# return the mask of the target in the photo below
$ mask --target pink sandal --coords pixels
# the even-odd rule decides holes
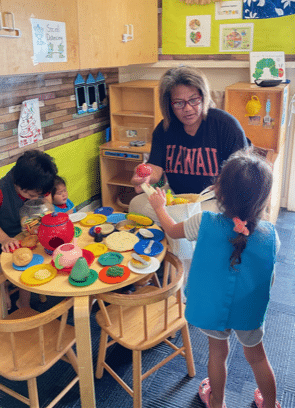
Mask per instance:
[[[210,395],[211,391],[210,383],[209,382],[209,378],[205,378],[200,384],[199,389],[199,395],[202,401],[206,406],[207,408],[211,408],[209,402]],[[225,402],[223,405],[223,408],[226,408]]]
[[[254,393],[254,400],[257,406],[257,408],[264,408],[264,403],[262,395],[259,389],[257,388]],[[277,400],[276,403],[275,408],[281,408],[281,406],[279,402]]]

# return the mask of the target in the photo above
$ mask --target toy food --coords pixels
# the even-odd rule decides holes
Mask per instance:
[[[109,235],[105,238],[105,243],[108,248],[115,251],[122,252],[130,250],[132,250],[134,246],[138,241],[139,243],[139,238],[135,235],[131,233],[125,231],[121,231],[119,232],[115,232]]]
[[[260,102],[258,97],[255,95],[254,94],[251,98],[251,100],[247,102],[246,107],[247,114],[244,116],[254,116],[258,114],[262,106]]]
[[[166,194],[166,205],[168,206],[170,205],[185,204],[190,202],[189,199],[181,197],[174,196],[171,192],[171,191],[169,188]]]
[[[21,240],[21,244],[22,248],[27,248],[34,249],[36,246],[38,242],[38,236],[36,235],[28,235],[23,239]]]
[[[18,266],[24,266],[30,263],[33,258],[33,254],[31,250],[28,248],[19,248],[13,252],[13,263]]]
[[[50,254],[58,247],[63,244],[71,242],[74,236],[74,224],[70,220],[68,214],[64,213],[54,213],[49,214],[45,215],[41,220],[41,224],[38,231],[38,238],[41,244],[45,249],[46,252]]]
[[[141,214],[133,213],[129,213],[126,215],[126,219],[134,221],[138,224],[136,225],[145,226],[149,226],[153,224],[153,220],[150,218]]]
[[[78,258],[72,269],[70,276],[71,279],[76,282],[85,282],[87,279],[89,275],[90,271],[88,265],[86,261],[83,257],[79,257],[81,258]]]
[[[41,222],[41,218],[45,215],[55,210],[54,209],[53,205],[46,200],[42,198],[37,198],[39,199],[27,200],[23,205],[20,210],[20,218],[21,222],[22,230],[30,233],[31,234],[37,234]]]
[[[34,278],[39,280],[43,280],[49,278],[51,276],[51,272],[47,269],[41,269],[37,270],[34,274]]]
[[[61,245],[54,250],[53,255],[54,264],[57,269],[61,269],[65,267],[69,267],[73,266],[80,256],[81,258],[82,256],[82,250],[79,246],[74,244],[75,243],[67,243]]]
[[[136,172],[139,177],[145,177],[149,176],[152,172],[152,167],[147,164],[143,163],[137,167]]]
[[[142,269],[147,268],[151,263],[151,259],[149,256],[145,255],[141,255],[134,253],[133,255],[132,253],[132,258],[130,261],[131,265],[135,267],[135,268]]]

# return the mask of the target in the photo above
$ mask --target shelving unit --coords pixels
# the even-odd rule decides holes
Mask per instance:
[[[263,154],[273,167],[274,181],[270,201],[268,207],[268,217],[271,222],[275,223],[279,212],[283,170],[285,143],[287,106],[289,91],[289,86],[281,84],[275,87],[260,87],[255,84],[241,82],[228,86],[225,90],[225,110],[237,118],[244,130],[246,135],[256,147],[262,149]],[[257,96],[261,105],[261,109],[253,116],[247,115],[246,106],[253,96]],[[267,101],[270,105],[269,116],[271,117],[271,121],[266,122],[267,110]]]
[[[110,85],[109,89],[110,101],[110,107],[111,129],[112,141],[106,143],[100,146],[100,162],[102,201],[103,206],[111,206],[117,211],[127,210],[128,206],[128,200],[136,195],[130,181],[132,177],[134,168],[147,159],[151,148],[152,132],[162,118],[158,100],[158,85],[159,81],[140,80],[123,83]],[[129,129],[138,133],[139,138],[143,137],[146,142],[145,146],[130,146],[126,132]],[[125,196],[127,204],[122,206],[118,199],[119,194]]]

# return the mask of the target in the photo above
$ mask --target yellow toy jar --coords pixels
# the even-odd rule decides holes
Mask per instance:
[[[254,94],[248,102],[247,101],[246,108],[247,114],[244,116],[254,116],[258,114],[262,106],[260,102],[258,97],[255,95]]]

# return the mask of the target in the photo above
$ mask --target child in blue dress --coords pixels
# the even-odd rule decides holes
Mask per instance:
[[[54,186],[51,193],[55,212],[65,212],[69,214],[70,214],[77,211],[76,210],[74,204],[68,197],[68,193],[65,180],[61,177],[56,175],[54,183]]]
[[[269,197],[272,185],[272,172],[270,167],[263,159],[242,151],[233,154],[224,165],[215,185],[215,194],[220,207],[220,214],[206,211],[194,215],[183,222],[177,223],[167,214],[165,207],[166,199],[165,192],[158,189],[149,199],[166,233],[173,238],[184,238],[197,241],[186,288],[187,301],[185,314],[188,322],[199,328],[208,336],[209,344],[208,378],[202,381],[199,388],[199,395],[208,408],[225,408],[224,395],[227,373],[226,362],[229,351],[229,339],[232,329],[243,346],[245,356],[253,371],[258,386],[253,396],[258,408],[280,408],[280,404],[276,400],[276,384],[274,374],[265,352],[262,340],[264,329],[264,321],[270,296],[270,289],[273,281],[275,260],[279,245],[279,240],[274,227],[271,223],[261,220]]]

